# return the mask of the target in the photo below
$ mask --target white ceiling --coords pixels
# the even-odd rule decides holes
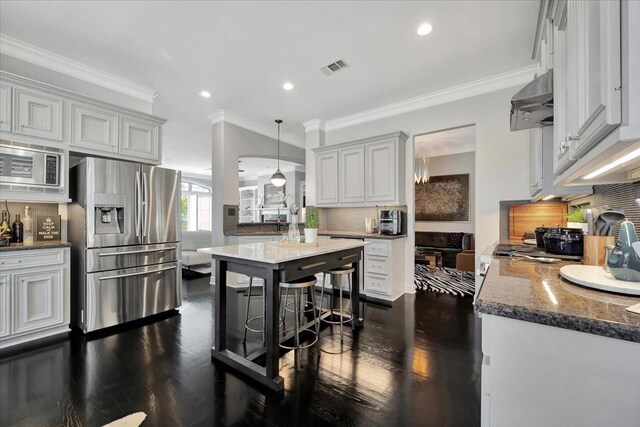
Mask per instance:
[[[468,126],[464,127],[416,136],[414,139],[416,157],[426,156],[433,157],[471,152],[475,152],[475,126]]]
[[[257,179],[258,176],[264,176],[271,175],[274,173],[277,166],[277,160],[272,158],[256,157],[240,157],[239,170],[243,170],[245,172],[239,172],[239,178],[246,180],[252,180]],[[304,166],[297,163],[285,160],[280,160],[280,168],[282,172],[297,170],[302,171],[306,170]]]
[[[539,1],[389,1],[291,2],[85,1],[0,1],[0,27],[3,34],[154,89],[160,92],[154,103],[154,113],[170,120],[165,127],[163,151],[169,166],[200,173],[210,167],[210,125],[207,115],[222,108],[269,127],[275,118],[283,118],[283,136],[304,142],[303,122],[314,118],[333,119],[529,65]],[[338,59],[345,59],[352,67],[329,77],[324,76],[318,69]],[[429,36],[416,36],[416,28],[425,20],[435,28]],[[291,81],[295,87],[290,93],[281,89],[284,81]],[[198,91],[208,89],[213,94],[210,99],[199,98]]]

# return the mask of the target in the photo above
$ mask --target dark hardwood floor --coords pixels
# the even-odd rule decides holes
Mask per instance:
[[[474,426],[480,424],[480,322],[474,314],[470,299],[424,292],[400,298],[390,307],[364,302],[365,327],[353,335],[354,349],[341,355],[321,353],[316,346],[302,352],[300,370],[295,371],[292,351],[281,357],[281,375],[286,379],[284,395],[274,395],[262,390],[211,361],[213,292],[208,276],[184,281],[184,303],[179,313],[141,322],[87,339],[78,333],[36,349],[0,353],[0,426],[99,426],[141,410],[148,415],[142,426],[243,425],[261,424],[291,426],[327,425],[372,426]],[[229,337],[240,348],[245,296],[235,292],[236,299],[230,308],[230,323],[236,323]],[[247,351],[260,345],[260,335],[250,334],[252,341]],[[322,337],[332,333],[329,327],[323,329]],[[254,309],[260,310],[258,298]]]

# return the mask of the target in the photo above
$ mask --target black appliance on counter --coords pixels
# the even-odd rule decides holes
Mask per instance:
[[[379,210],[378,226],[378,230],[380,235],[397,235],[402,234],[403,218],[405,213],[399,210]]]
[[[576,228],[569,228],[557,227],[555,228],[550,228],[543,236],[544,246],[546,253],[557,254],[583,256],[583,250],[584,234],[582,229]]]

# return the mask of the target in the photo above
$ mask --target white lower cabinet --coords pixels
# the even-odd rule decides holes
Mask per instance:
[[[10,297],[10,274],[1,273],[0,276],[0,339],[9,335],[11,322],[10,321],[10,312],[11,314],[10,305],[11,300]]]
[[[12,276],[12,309],[13,317],[11,334],[17,334],[63,324],[63,311],[64,307],[62,299],[63,289],[63,267],[44,271],[19,273]]]
[[[69,330],[70,314],[70,287],[69,248],[19,250],[0,254],[0,258],[3,270],[0,277],[0,349]]]
[[[365,240],[366,244],[364,250],[364,276],[362,293],[369,297],[392,301],[405,292],[404,287],[404,265],[403,258],[405,239],[401,238],[395,239],[382,239],[370,238]]]
[[[640,343],[628,341],[482,313],[482,367],[481,422],[482,427],[594,426],[638,426],[640,394]]]

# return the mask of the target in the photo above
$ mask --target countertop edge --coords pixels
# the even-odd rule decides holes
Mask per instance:
[[[640,343],[640,329],[636,327],[609,321],[539,310],[518,306],[493,302],[486,302],[479,298],[475,301],[475,309],[477,312],[534,323],[596,335],[605,337],[633,342]]]
[[[0,253],[5,252],[10,252],[26,250],[40,250],[60,248],[71,247],[71,243],[67,242],[60,242],[58,243],[53,243],[49,244],[45,243],[41,245],[18,246],[14,245],[0,247]]]

